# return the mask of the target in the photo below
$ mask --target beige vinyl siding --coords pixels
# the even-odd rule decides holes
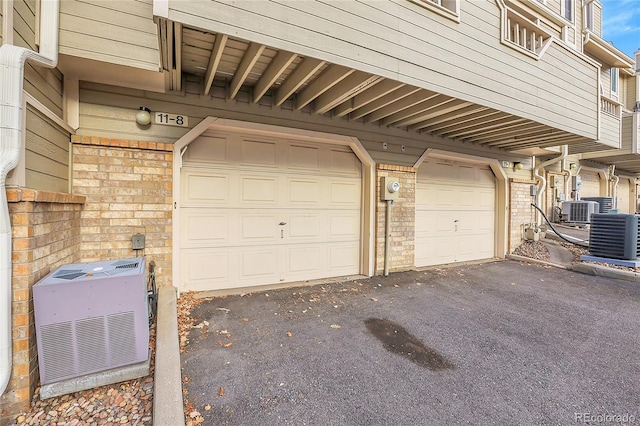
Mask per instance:
[[[265,1],[232,3],[211,0],[196,2],[169,1],[169,18],[205,29],[227,33],[290,51],[311,56],[422,87],[444,94],[499,109],[588,137],[596,137],[597,103],[597,68],[555,41],[539,61],[500,43],[500,8],[492,1],[461,1],[461,23],[456,23],[410,1],[346,2],[291,2]]]
[[[3,2],[6,0],[0,0],[0,45],[2,45],[3,41],[3,37],[4,31],[3,33],[4,25],[3,5]]]
[[[611,97],[611,79],[610,72],[611,68],[603,65],[603,66],[601,70],[601,82],[602,94],[607,97]]]
[[[626,95],[626,107],[632,110],[636,102],[640,101],[637,97],[636,87],[637,81],[636,77],[625,77]]]
[[[622,148],[626,152],[633,148],[633,115],[624,115],[622,121],[621,131],[622,137]]]
[[[36,7],[35,0],[15,0],[13,4],[14,13],[13,14],[13,44],[17,46],[24,47],[32,50],[36,50],[35,39],[35,29],[36,21],[35,17]]]
[[[157,32],[157,26],[153,21],[152,0],[117,0],[109,1],[91,0],[87,1],[65,0],[60,3],[60,53],[111,63],[155,71],[159,69],[159,54]]]
[[[545,3],[547,7],[547,8],[561,16],[561,0],[547,0]]]
[[[596,2],[594,2],[593,10],[594,18],[594,33],[599,36],[602,37],[602,8],[597,6]]]
[[[27,63],[25,66],[25,74],[24,89],[55,114],[62,118],[63,114],[62,106],[63,92],[63,74],[57,69],[51,69],[38,66]]]
[[[600,142],[607,145],[618,148],[620,147],[620,126],[621,124],[619,119],[615,117],[603,112],[602,114],[601,127],[601,133]]]
[[[30,188],[58,192],[69,192],[69,154],[70,134],[56,125],[28,104],[26,119],[25,168],[25,185]]]
[[[186,95],[167,94],[139,91],[85,82],[80,82],[80,126],[77,135],[173,143],[190,129],[152,124],[149,128],[139,128],[135,122],[135,115],[140,105],[146,105],[153,111],[188,115],[190,128],[197,125],[204,117],[211,116],[357,137],[376,162],[412,166],[428,147],[467,154],[494,158],[504,156],[504,152],[429,136],[411,133],[395,128],[372,126],[361,123],[319,115],[304,114],[249,103],[249,94],[240,91],[237,101],[228,102],[224,99],[201,96],[197,85],[186,84],[187,91]],[[388,145],[387,150],[382,149],[385,141]],[[196,93],[189,93],[192,88]]]

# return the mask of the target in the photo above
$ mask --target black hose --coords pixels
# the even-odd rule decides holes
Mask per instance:
[[[580,247],[584,247],[588,248],[589,246],[588,242],[584,240],[577,240],[579,241],[587,244],[579,244],[578,242],[572,241],[568,239],[554,228],[554,227],[550,222],[545,214],[539,207],[532,203],[531,202],[531,206],[532,206],[538,210],[545,220],[546,222],[556,235],[557,235],[562,239],[567,242],[575,245]]]

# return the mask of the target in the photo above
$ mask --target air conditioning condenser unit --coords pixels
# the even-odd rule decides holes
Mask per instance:
[[[580,200],[578,201],[566,201],[562,203],[562,214],[567,218],[566,222],[577,223],[589,223],[592,214],[598,212],[599,204],[593,201],[584,201]]]
[[[613,197],[582,197],[581,200],[584,201],[594,201],[599,203],[599,209],[595,213],[609,213],[613,208]]]
[[[606,258],[631,260],[637,259],[639,254],[638,249],[640,242],[640,225],[639,216],[631,214],[594,214],[591,221],[589,239],[589,251],[591,255]]]
[[[147,361],[149,353],[149,332],[146,273],[144,257],[124,260],[71,264],[60,267],[33,286],[34,311],[41,383],[44,385],[89,374]]]

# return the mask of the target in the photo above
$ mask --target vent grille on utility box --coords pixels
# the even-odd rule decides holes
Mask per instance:
[[[143,258],[107,261],[62,266],[33,286],[34,309],[41,383],[48,384],[118,367],[146,361],[148,356],[149,329],[145,263]]]
[[[599,210],[596,211],[596,213],[607,213],[613,209],[613,197],[582,197],[581,200],[586,201],[596,201],[599,205]]]
[[[594,214],[591,218],[590,232],[589,237],[589,251],[591,255],[600,257],[631,260],[638,258],[638,247],[640,243],[640,223],[637,215],[627,214]]]

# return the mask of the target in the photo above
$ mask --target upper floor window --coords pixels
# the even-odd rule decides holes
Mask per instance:
[[[588,3],[587,4],[585,10],[585,28],[591,31],[594,31],[594,14],[593,3],[592,1]]]
[[[613,98],[618,98],[619,90],[619,69],[617,68],[611,68],[610,71],[611,94],[612,99]]]
[[[573,22],[573,12],[574,4],[573,0],[562,0],[562,13],[563,17],[572,22]]]
[[[413,2],[421,5],[439,14],[455,21],[459,23],[460,7],[460,0],[412,0]]]

